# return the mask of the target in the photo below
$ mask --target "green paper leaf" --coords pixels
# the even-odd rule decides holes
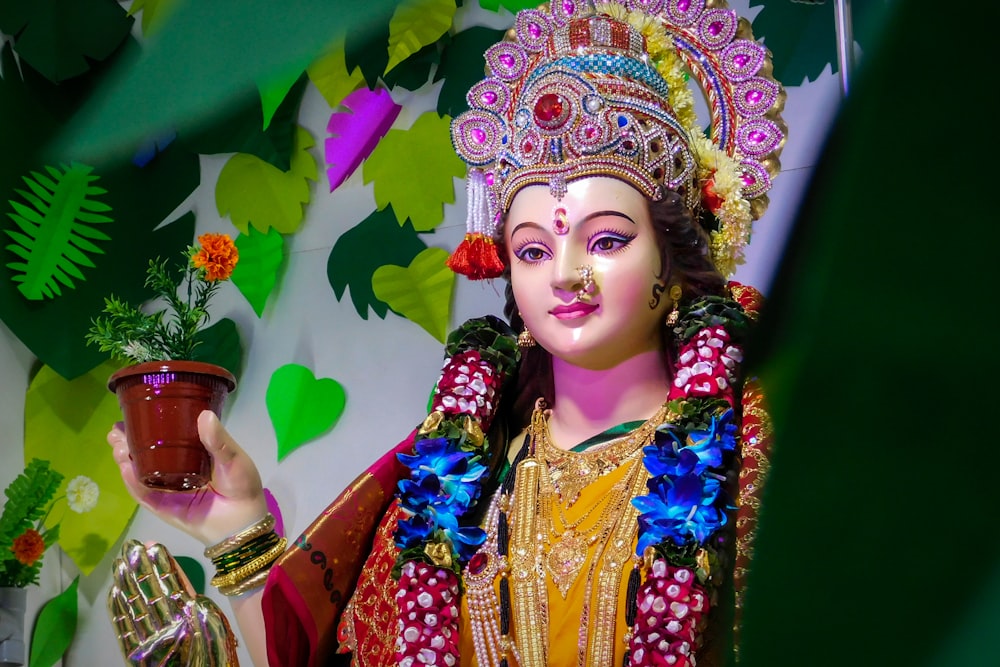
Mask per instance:
[[[284,260],[284,238],[274,228],[263,234],[251,226],[246,234],[241,234],[234,240],[240,257],[230,279],[251,305],[258,317],[261,317],[269,296],[273,290],[277,280],[280,268]]]
[[[298,364],[288,364],[277,369],[272,375],[266,393],[266,403],[277,440],[279,461],[283,460],[288,454],[307,442],[318,437],[333,427],[344,410],[346,398],[343,386],[331,378],[316,379],[311,370]]]
[[[287,171],[291,167],[297,134],[299,130],[298,117],[302,99],[309,79],[299,69],[295,82],[286,92],[273,112],[266,111],[260,94],[247,94],[238,106],[213,122],[190,128],[180,133],[178,141],[190,151],[200,154],[241,153],[255,156],[281,171]]]
[[[456,8],[455,0],[403,0],[398,6],[389,24],[389,35],[388,46],[389,56],[385,71],[387,73],[410,56],[426,46],[434,43],[443,35],[447,33],[452,24]]]
[[[296,147],[289,172],[284,172],[252,155],[238,154],[232,156],[223,168],[216,183],[216,202],[219,214],[230,217],[233,223],[241,232],[246,233],[250,225],[265,233],[272,228],[281,233],[294,233],[304,218],[304,205],[310,201],[310,189],[307,180],[316,180],[318,169],[316,162],[307,149],[314,144],[311,135],[303,128],[299,128]]]
[[[324,51],[333,35],[348,32],[362,38],[370,32],[370,21],[384,28],[396,0],[371,0],[353,3],[308,0],[291,6],[271,0],[181,2],[154,40],[149,40],[136,62],[116,64],[106,85],[93,92],[87,107],[76,112],[60,137],[50,144],[55,156],[69,155],[79,160],[94,161],[93,155],[113,157],[149,136],[157,136],[167,127],[176,127],[178,134],[220,117],[255,90],[257,82],[264,81],[297,63],[302,67]],[[130,109],[129,123],[122,123],[122,109]]]
[[[267,130],[275,113],[297,83],[305,81],[302,67],[294,67],[289,74],[275,77],[262,84],[257,84],[260,93],[263,116],[263,130]]]
[[[31,646],[29,654],[29,664],[33,667],[51,667],[60,661],[73,640],[76,630],[78,618],[78,589],[79,577],[78,575],[64,591],[44,604],[40,611],[31,636]]]
[[[489,47],[503,39],[504,31],[481,26],[474,26],[456,34],[445,48],[441,56],[441,63],[435,74],[434,81],[444,79],[438,98],[437,111],[439,115],[455,117],[469,108],[465,96],[473,85],[484,78],[485,62],[483,55]]]
[[[407,267],[389,265],[378,268],[372,278],[372,285],[375,295],[395,311],[419,325],[443,344],[447,337],[455,275],[445,264],[449,253],[441,248],[428,248],[420,253]]]
[[[163,25],[181,0],[133,0],[128,12],[131,17],[141,12],[141,27],[143,35],[148,37],[154,35]]]
[[[51,299],[62,295],[60,284],[71,289],[75,288],[74,278],[80,281],[87,280],[81,267],[89,269],[96,266],[87,254],[103,254],[104,250],[96,242],[109,241],[108,235],[95,226],[114,221],[103,213],[110,212],[110,206],[101,200],[106,191],[94,184],[99,178],[90,166],[75,163],[61,169],[47,166],[45,174],[34,171],[23,179],[28,188],[15,191],[28,205],[16,199],[9,202],[15,211],[6,215],[18,229],[8,228],[4,232],[16,242],[5,247],[19,259],[6,265],[14,272],[13,278],[24,298],[31,300]]]
[[[378,208],[383,209],[391,204],[401,225],[408,217],[418,232],[430,231],[443,221],[443,204],[455,202],[454,179],[464,177],[467,165],[455,154],[450,137],[450,117],[439,117],[434,111],[421,114],[409,130],[389,130],[363,165],[364,183],[374,182],[374,193]],[[414,178],[414,174],[420,174],[420,178]]]
[[[371,13],[367,31],[361,32],[347,31],[345,41],[345,61],[347,69],[352,70],[359,68],[369,88],[374,90],[378,85],[380,79],[386,70],[389,56],[387,47],[389,36],[389,24],[396,7],[396,0],[391,0],[393,2],[366,8]]]
[[[200,560],[186,556],[175,556],[174,558],[183,572],[190,582],[194,591],[198,594],[205,594],[206,578],[205,569]]]
[[[308,77],[331,107],[339,105],[344,98],[364,83],[364,77],[359,67],[353,67],[348,71],[346,61],[344,39],[340,37],[330,48],[327,52],[311,64],[307,70]]]
[[[479,5],[484,9],[499,13],[501,6],[513,14],[523,9],[533,9],[537,7],[539,3],[534,0],[480,0]]]
[[[773,71],[775,78],[786,85],[795,86],[816,79],[829,64],[833,73],[839,72],[839,63],[834,2],[813,3],[791,2],[769,2],[765,4],[757,0],[750,3],[749,9],[761,7],[752,24],[755,37],[762,38],[765,45],[772,53]],[[867,52],[879,35],[876,26],[880,25],[884,8],[891,4],[888,0],[856,0],[850,4],[854,40]]]
[[[391,89],[401,87],[414,92],[429,82],[431,71],[440,61],[441,44],[449,40],[450,36],[446,34],[442,39],[437,42],[425,46],[381,77],[384,85]]]
[[[372,276],[377,268],[385,264],[407,265],[427,246],[420,240],[409,220],[400,226],[390,205],[384,210],[375,212],[356,226],[339,237],[329,256],[327,267],[328,278],[338,300],[342,299],[345,290],[349,285],[351,298],[357,312],[363,319],[367,319],[369,308],[384,320],[389,306],[376,298],[372,286]]]
[[[195,349],[192,359],[218,365],[231,372],[238,381],[241,375],[243,352],[243,345],[236,323],[229,318],[225,318],[201,331],[194,337],[199,343]]]
[[[109,361],[71,381],[64,380],[51,367],[43,366],[31,381],[25,397],[24,420],[24,459],[46,458],[65,478],[63,487],[79,475],[87,476],[99,486],[99,498],[96,507],[85,514],[72,513],[62,501],[53,509],[49,522],[60,521],[59,545],[85,576],[90,574],[117,542],[138,506],[126,490],[105,438],[112,424],[122,419],[116,396],[107,389],[107,379],[122,365]]]
[[[28,65],[54,83],[62,82],[87,72],[92,66],[92,61],[104,61],[129,37],[132,20],[118,3],[106,0],[5,0],[0,5],[0,32],[14,37],[14,45],[23,65]]]

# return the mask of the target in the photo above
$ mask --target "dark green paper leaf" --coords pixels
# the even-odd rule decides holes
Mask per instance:
[[[829,63],[834,73],[839,71],[836,23],[833,0],[817,4],[809,4],[787,0],[763,3],[758,0],[750,3],[750,9],[763,7],[753,20],[754,37],[761,39],[772,53],[774,77],[785,85],[794,86],[816,79]],[[853,36],[864,52],[878,35],[875,26],[880,23],[883,10],[890,0],[855,0],[850,3]]]
[[[371,16],[368,30],[363,32],[346,31],[345,48],[345,61],[349,72],[356,68],[360,69],[369,88],[375,90],[389,62],[388,44],[389,36],[389,23],[395,10],[396,1],[371,8]]]
[[[251,154],[271,164],[281,171],[289,171],[299,109],[308,81],[306,75],[302,74],[291,88],[271,118],[267,129],[263,129],[264,115],[260,94],[255,90],[249,93],[238,109],[204,126],[190,129],[180,134],[178,141],[191,151],[200,154],[239,153]]]
[[[206,577],[205,569],[199,560],[191,557],[183,556],[175,556],[178,565],[190,582],[195,592],[200,595],[205,593]]]
[[[4,0],[0,5],[0,32],[14,36],[14,47],[23,62],[56,84],[85,73],[91,68],[91,61],[103,61],[113,53],[129,35],[133,21],[117,1],[111,0]]]
[[[196,340],[200,342],[193,353],[194,360],[212,363],[222,367],[231,372],[238,381],[241,375],[243,352],[243,344],[236,323],[227,317],[200,331],[196,336]]]
[[[29,655],[29,664],[33,667],[52,667],[62,658],[74,638],[78,617],[78,599],[77,599],[79,576],[77,576],[63,592],[50,600],[42,607],[31,636],[31,645]]]
[[[426,246],[420,239],[408,219],[402,226],[398,223],[391,205],[382,210],[374,212],[366,219],[340,236],[330,254],[327,269],[329,281],[338,300],[342,299],[345,289],[349,286],[352,301],[359,315],[367,320],[369,307],[383,320],[388,312],[388,306],[375,297],[371,282],[372,276],[380,266],[388,264],[407,266]]]
[[[435,74],[434,81],[444,79],[438,98],[437,111],[440,116],[448,115],[454,118],[467,109],[466,94],[471,86],[485,77],[485,59],[483,55],[490,46],[502,40],[505,31],[481,26],[474,26],[456,34],[444,48],[441,58],[440,66]]]

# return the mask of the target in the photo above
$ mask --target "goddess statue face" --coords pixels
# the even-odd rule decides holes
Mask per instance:
[[[632,186],[611,177],[589,177],[569,182],[565,196],[557,200],[546,185],[528,186],[519,191],[513,200],[504,225],[504,237],[509,257],[513,293],[522,318],[540,346],[567,363],[594,370],[608,369],[639,353],[660,348],[662,324],[671,306],[669,299],[660,299],[652,309],[653,286],[661,283],[661,255],[652,227],[646,198]]]

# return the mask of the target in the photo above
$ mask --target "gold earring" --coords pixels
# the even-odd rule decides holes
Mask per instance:
[[[536,342],[533,336],[526,326],[525,326],[523,330],[518,334],[517,341],[518,346],[523,349],[534,347]]]
[[[669,296],[673,303],[672,308],[666,319],[666,324],[669,328],[675,326],[679,319],[679,304],[682,294],[682,288],[678,285],[674,284],[669,291]]]

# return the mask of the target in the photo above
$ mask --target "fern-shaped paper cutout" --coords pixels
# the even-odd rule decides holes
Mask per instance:
[[[86,280],[79,267],[95,267],[88,254],[101,254],[105,252],[93,242],[111,239],[94,226],[113,222],[106,214],[112,208],[96,198],[107,191],[93,184],[98,180],[91,166],[74,163],[61,169],[46,167],[47,175],[34,171],[23,179],[30,190],[15,191],[28,203],[10,200],[14,212],[7,215],[20,228],[4,230],[15,242],[6,248],[22,260],[6,264],[14,272],[13,281],[20,283],[17,288],[27,300],[40,300],[62,295],[60,284],[71,289],[75,287],[73,279]]]
[[[0,519],[0,549],[10,549],[14,539],[36,523],[42,517],[63,479],[62,474],[50,468],[49,461],[35,458],[31,460],[22,473],[12,481],[5,491],[6,499]]]

